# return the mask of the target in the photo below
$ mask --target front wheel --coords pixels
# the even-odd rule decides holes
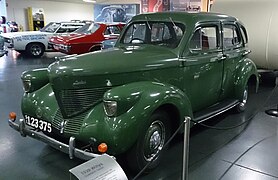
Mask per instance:
[[[155,168],[159,164],[162,154],[162,149],[165,149],[165,144],[170,137],[171,131],[170,123],[168,114],[164,112],[158,111],[151,116],[148,126],[143,130],[137,141],[131,150],[128,152],[127,159],[129,166],[133,171],[137,172],[144,168],[148,164],[149,164],[145,171],[146,172],[150,171],[150,170]]]
[[[32,44],[28,44],[26,48],[26,51],[29,56],[37,58],[41,57],[44,53],[45,49],[44,45],[39,43],[30,43]]]
[[[248,96],[249,92],[248,89],[248,85],[246,85],[245,89],[244,89],[241,102],[236,106],[236,111],[240,113],[241,112],[245,111],[247,104]]]

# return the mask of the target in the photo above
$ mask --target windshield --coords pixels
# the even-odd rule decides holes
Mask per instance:
[[[100,25],[95,23],[91,23],[93,24],[87,24],[83,26],[79,29],[75,31],[75,33],[79,33],[83,34],[81,33],[88,34],[94,33],[98,28],[99,30]]]
[[[129,26],[125,32],[125,33],[120,42],[124,44],[149,44],[168,47],[171,48],[176,48],[178,45],[181,39],[185,33],[185,27],[184,25],[180,23],[168,22],[156,22],[150,21],[152,22],[145,21],[147,22],[136,22],[130,25]]]
[[[44,32],[48,32],[53,33],[60,27],[61,23],[58,23],[52,22],[48,24],[39,31]]]

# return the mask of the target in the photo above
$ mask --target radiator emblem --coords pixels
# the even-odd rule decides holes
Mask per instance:
[[[110,80],[108,78],[106,81],[106,85],[108,86],[112,86],[112,84]]]
[[[85,85],[87,82],[82,80],[80,81],[76,80],[73,84],[73,86]]]
[[[63,134],[64,132],[65,127],[67,123],[67,121],[62,121],[60,124],[60,133]]]

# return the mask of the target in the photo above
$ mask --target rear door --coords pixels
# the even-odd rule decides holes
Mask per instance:
[[[243,55],[245,51],[243,35],[238,24],[236,22],[224,21],[221,26],[222,26],[223,38],[223,53],[225,58],[224,63],[224,71],[223,92],[220,98],[223,98],[232,97],[234,92],[234,86],[237,70],[239,63],[243,58]]]

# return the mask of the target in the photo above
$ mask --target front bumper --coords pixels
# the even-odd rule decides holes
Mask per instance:
[[[10,127],[11,127],[17,131],[19,131],[22,137],[23,136],[24,137],[29,136],[33,138],[43,142],[51,146],[56,149],[65,153],[69,154],[70,159],[72,159],[75,157],[85,160],[89,160],[97,157],[102,155],[100,154],[98,154],[92,153],[75,148],[75,139],[74,137],[70,137],[69,142],[69,144],[65,144],[54,139],[50,137],[49,137],[41,132],[36,131],[32,130],[25,125],[25,121],[22,119],[20,119],[18,124],[10,120],[8,122]]]

